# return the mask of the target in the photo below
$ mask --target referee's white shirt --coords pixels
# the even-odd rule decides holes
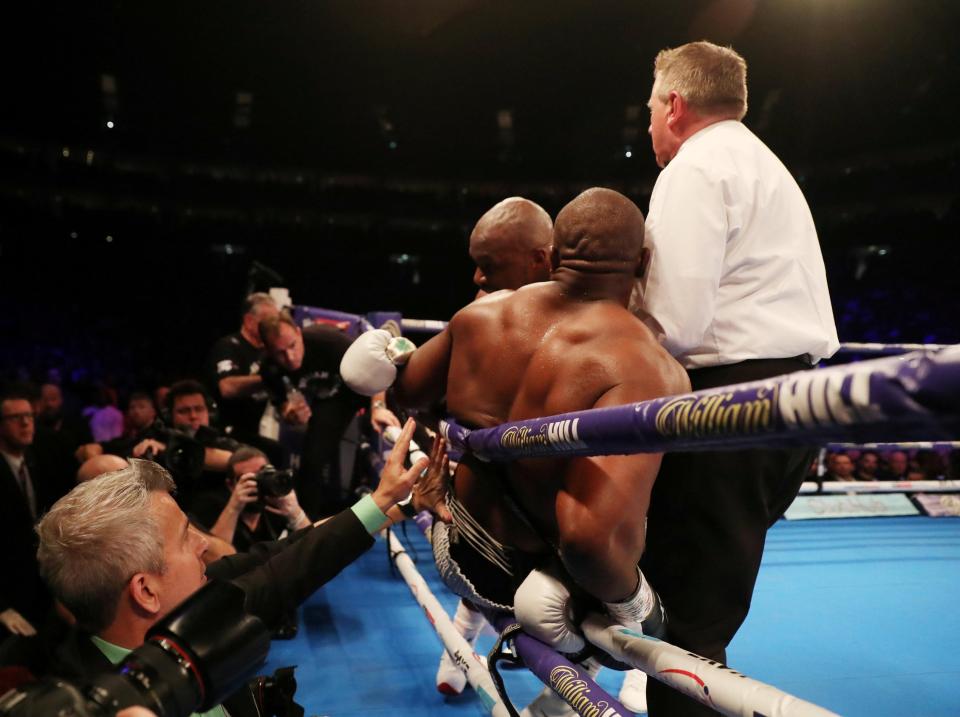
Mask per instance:
[[[652,193],[646,224],[646,245],[652,254],[646,272],[638,287],[641,305],[637,312],[660,339],[666,349],[687,368],[725,365],[749,359],[807,356],[814,362],[832,355],[839,346],[819,243],[811,213],[799,186],[779,159],[741,122],[730,120],[715,123],[689,137],[659,176]]]

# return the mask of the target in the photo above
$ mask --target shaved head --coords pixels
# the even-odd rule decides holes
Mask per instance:
[[[549,214],[537,204],[521,197],[510,197],[498,203],[482,216],[471,233],[469,252],[477,267],[473,280],[482,291],[489,292],[505,289],[516,289],[526,284],[546,280],[549,276],[549,257],[553,239],[553,226]]]
[[[627,197],[613,190],[602,188],[592,188],[583,192],[561,210],[557,217],[554,238],[561,264],[579,263],[584,270],[588,266],[597,270],[614,271],[624,270],[632,273],[640,259],[644,240],[644,217],[638,207]]]
[[[102,454],[90,458],[83,463],[79,469],[77,475],[77,482],[80,483],[94,479],[105,473],[111,472],[123,469],[129,466],[128,462],[123,458],[119,456],[110,454]]]
[[[511,197],[501,201],[485,213],[477,223],[471,235],[471,247],[477,242],[502,242],[504,247],[525,248],[549,248],[552,243],[553,224],[548,213],[536,203],[521,197]]]

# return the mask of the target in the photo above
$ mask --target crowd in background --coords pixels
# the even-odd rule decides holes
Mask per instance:
[[[242,304],[240,329],[205,349],[206,358],[194,375],[160,382],[148,367],[131,383],[114,382],[107,376],[95,380],[70,361],[37,373],[19,369],[0,383],[0,533],[7,549],[0,554],[0,567],[5,577],[0,593],[0,647],[8,634],[30,635],[56,620],[37,565],[34,523],[76,484],[126,466],[130,459],[154,460],[174,476],[177,503],[211,542],[211,559],[278,538],[340,511],[377,485],[377,432],[400,423],[379,395],[372,401],[349,390],[339,377],[339,361],[352,340],[336,326],[320,324],[302,328],[265,293],[253,293]],[[295,633],[296,619],[291,614],[279,635]]]
[[[811,468],[810,480],[835,481],[902,481],[955,480],[960,477],[960,450],[945,448],[907,448],[900,450],[889,450],[849,449],[841,451],[824,451],[822,458],[817,460]]]

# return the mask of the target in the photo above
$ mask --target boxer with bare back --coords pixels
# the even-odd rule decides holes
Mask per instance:
[[[650,331],[626,309],[636,278],[642,269],[643,215],[629,199],[609,189],[591,189],[574,199],[557,216],[554,237],[554,266],[550,281],[496,293],[470,304],[455,315],[447,328],[410,355],[394,386],[399,401],[414,407],[429,407],[446,395],[447,411],[463,423],[482,429],[512,420],[629,403],[690,390],[685,371],[659,345]],[[585,645],[570,617],[570,580],[599,601],[622,623],[639,629],[643,621],[661,619],[656,597],[636,568],[644,547],[644,522],[652,486],[660,464],[660,455],[641,455],[519,460],[503,464],[484,463],[467,454],[456,470],[448,503],[455,520],[449,530],[441,530],[435,549],[443,577],[462,596],[486,606],[513,608],[526,629],[565,652],[578,653]]]

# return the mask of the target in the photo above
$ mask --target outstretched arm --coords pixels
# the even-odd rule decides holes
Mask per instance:
[[[400,404],[411,408],[428,409],[440,401],[446,394],[447,379],[452,349],[452,339],[449,325],[445,330],[433,337],[414,352],[405,366],[401,371],[393,389],[396,397]]]

